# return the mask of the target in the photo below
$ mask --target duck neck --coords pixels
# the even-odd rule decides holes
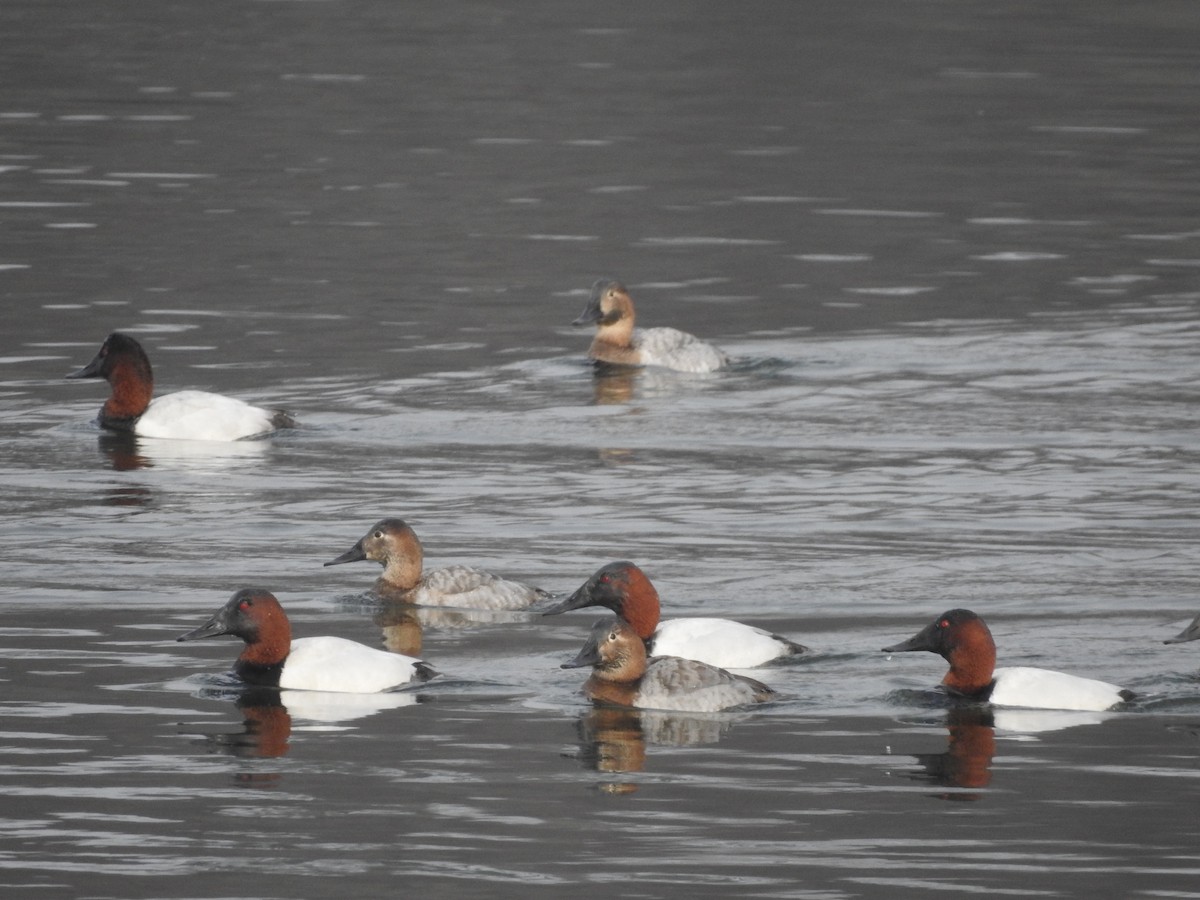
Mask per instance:
[[[630,637],[617,651],[594,667],[591,679],[613,684],[626,685],[636,684],[646,672],[647,658],[644,643]]]
[[[407,591],[416,587],[420,581],[423,569],[423,553],[419,543],[414,541],[410,546],[405,547],[404,552],[389,555],[385,561],[384,573],[379,577],[388,586],[395,590]]]
[[[585,696],[594,702],[622,706],[634,706],[637,692],[637,682],[618,683],[601,678],[598,673],[594,673],[585,683],[582,690]]]
[[[390,557],[384,565],[383,575],[379,575],[379,580],[394,590],[412,590],[421,580],[421,555],[419,550],[415,557],[407,555],[399,558]]]
[[[150,403],[153,391],[153,378],[148,359],[124,359],[115,363],[106,377],[111,386],[111,393],[101,410],[101,418],[106,424],[113,423],[110,427],[119,427],[121,422],[131,422],[144,413]]]
[[[247,661],[239,657],[234,666],[233,672],[246,684],[265,687],[278,687],[283,670],[284,664],[280,663],[269,665],[264,665]]]
[[[639,570],[635,570],[630,573],[629,579],[624,591],[624,596],[619,608],[614,611],[629,624],[644,641],[652,637],[659,624],[660,618],[660,601],[656,590],[648,578]]]
[[[237,661],[235,669],[244,679],[253,683],[271,683],[262,679],[271,677],[272,673],[276,685],[291,648],[290,625],[282,609],[277,606],[265,610],[260,614],[257,631],[247,643]]]
[[[990,634],[985,630],[970,630],[964,634],[952,651],[945,657],[950,664],[950,668],[942,682],[949,690],[962,695],[975,696],[989,692],[992,684],[996,658],[996,649]]]
[[[622,351],[631,352],[631,348],[635,322],[635,314],[631,301],[622,294],[616,298],[612,307],[606,311],[600,320],[592,348],[604,347],[617,352]],[[605,360],[618,363],[624,360]]]

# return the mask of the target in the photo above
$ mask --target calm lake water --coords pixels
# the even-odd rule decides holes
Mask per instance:
[[[10,0],[0,6],[0,473],[0,797],[0,891],[33,898],[649,897],[874,898],[949,896],[1200,897],[1200,646],[1161,644],[1197,612],[1200,360],[1200,7],[1192,3],[842,3],[468,4],[364,2],[68,3]],[[606,561],[633,558],[655,579],[669,615],[726,615],[788,634],[817,652],[755,673],[783,695],[762,709],[704,717],[589,709],[576,693],[584,675],[566,669],[595,614],[470,616],[376,608],[363,595],[378,572],[371,564],[322,568],[385,514],[411,521],[433,566],[466,562],[568,592]],[[234,639],[174,643],[242,586],[271,588],[290,612],[297,632],[413,646],[444,675],[418,692],[367,697],[237,695],[219,679],[239,649]],[[200,387],[290,409],[302,425],[269,441],[221,445],[113,440],[93,425],[105,385],[65,381],[115,328],[135,334],[153,357],[160,392]],[[943,710],[922,695],[945,671],[938,657],[880,653],[954,605],[988,617],[1005,663],[1043,665],[1118,682],[1139,694],[1129,709],[1107,715]],[[705,377],[653,372],[597,379],[582,358],[591,335],[569,327],[598,276],[625,280],[645,325],[677,325],[718,343],[737,359],[732,370]]]

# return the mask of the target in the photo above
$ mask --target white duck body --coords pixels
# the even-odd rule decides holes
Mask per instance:
[[[728,357],[716,347],[688,333],[670,327],[634,328],[630,344],[640,357],[642,365],[663,367],[677,371],[689,373],[705,373],[715,371],[728,365]]]
[[[804,649],[793,642],[759,628],[728,619],[697,617],[672,619],[661,622],[648,642],[648,651],[655,656],[670,656],[693,660],[724,668],[753,668],[778,658],[796,654]]]
[[[156,398],[134,424],[134,433],[142,437],[184,440],[233,441],[271,432],[277,429],[278,412],[253,406],[239,399],[204,391],[186,390]]]
[[[1105,711],[1126,701],[1119,686],[1098,680],[1056,671],[1030,667],[1003,667],[995,670],[993,688],[988,699],[993,705],[1037,709]]]
[[[390,690],[423,678],[420,671],[428,669],[423,662],[414,658],[369,647],[357,642],[334,636],[321,636],[294,639],[280,674],[279,687],[285,689],[348,693],[372,693]]]

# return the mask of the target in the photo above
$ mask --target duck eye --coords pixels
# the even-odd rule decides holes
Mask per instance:
[[[946,628],[950,627],[950,623],[948,619],[942,619],[938,624],[938,628]]]
[[[617,633],[614,631],[609,633],[608,638],[609,641],[613,641],[617,640]]]
[[[252,603],[249,599],[244,599],[239,602],[238,607],[241,610],[245,610],[251,607]]]
[[[611,579],[609,575],[606,574],[599,577],[599,583],[606,584],[610,583]]]
[[[374,532],[373,537],[378,538],[376,539],[382,538],[383,534],[381,530],[378,530]]]

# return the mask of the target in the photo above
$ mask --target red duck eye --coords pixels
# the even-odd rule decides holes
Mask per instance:
[[[607,584],[611,582],[610,576],[606,575],[601,576],[599,580],[600,583]]]
[[[950,627],[950,623],[948,619],[942,619],[938,624],[938,628],[946,628]]]
[[[239,602],[239,609],[244,610],[248,609],[251,605],[251,601],[247,599],[243,599],[243,600]]]

